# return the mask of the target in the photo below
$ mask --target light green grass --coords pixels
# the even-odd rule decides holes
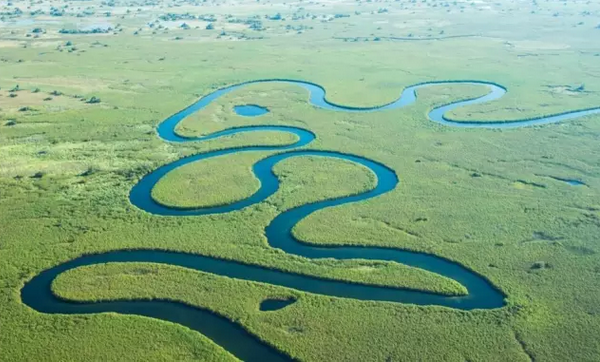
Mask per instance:
[[[191,304],[205,306],[233,320],[240,322],[251,332],[259,335],[280,349],[302,360],[322,360],[334,354],[338,360],[395,360],[429,358],[436,358],[438,347],[447,358],[454,360],[463,356],[467,358],[484,358],[491,361],[502,361],[508,359],[516,361],[527,361],[508,324],[511,316],[505,311],[462,313],[455,313],[443,308],[432,308],[426,313],[418,313],[423,309],[409,306],[400,311],[391,303],[362,302],[348,299],[321,297],[263,284],[218,277],[177,267],[135,263],[130,264],[112,263],[99,266],[89,266],[70,271],[59,277],[53,285],[53,290],[68,299],[92,301],[122,299],[141,299],[166,298]],[[266,298],[283,298],[293,296],[300,300],[280,311],[268,313],[258,311],[259,303]],[[370,350],[365,349],[341,348],[352,344],[353,338],[348,336],[361,334],[367,336],[369,344],[379,344],[381,348]],[[398,335],[390,332],[397,328],[403,328],[410,346],[397,343]],[[447,332],[452,332],[452,344],[447,344]],[[462,339],[477,336],[476,340],[467,343]],[[440,322],[451,329],[445,331],[439,328]],[[343,323],[348,330],[339,330],[339,323]],[[495,332],[490,333],[489,328],[493,323]],[[385,318],[373,318],[374,315],[385,315]],[[325,319],[335,324],[322,323]],[[368,335],[363,334],[365,328],[369,331]]]
[[[224,205],[250,197],[261,185],[252,172],[252,166],[267,155],[263,152],[245,152],[241,154],[221,156],[189,164],[172,171],[159,181],[152,191],[152,197],[159,203],[173,207],[191,208]],[[303,157],[287,159],[277,164],[273,170],[282,185],[282,191],[272,198],[268,202],[282,210],[307,203],[325,199],[361,193],[375,187],[377,177],[363,166],[343,160],[331,159],[324,157]],[[299,168],[307,171],[302,173],[295,173]]]
[[[0,92],[18,85],[27,91],[38,86],[44,95],[56,89],[66,94],[38,112],[20,112],[2,96],[0,100],[0,333],[0,361],[52,360],[220,360],[232,357],[203,336],[180,326],[139,317],[108,314],[84,316],[44,315],[31,310],[20,302],[20,287],[40,271],[84,254],[130,248],[156,248],[204,254],[313,276],[449,292],[461,289],[449,279],[392,263],[303,259],[269,248],[263,235],[265,226],[282,210],[318,198],[338,195],[323,173],[346,168],[337,163],[294,159],[276,166],[283,179],[281,190],[265,202],[231,214],[189,218],[155,217],[133,207],[127,199],[131,187],[147,172],[184,156],[222,148],[292,142],[288,135],[263,132],[182,145],[162,142],[154,132],[158,122],[213,90],[233,83],[262,78],[302,79],[324,85],[329,101],[356,106],[371,106],[395,100],[405,86],[424,81],[470,79],[493,81],[508,87],[508,95],[493,103],[461,108],[447,116],[457,119],[502,120],[537,116],[600,105],[599,48],[594,38],[598,7],[596,3],[551,1],[534,4],[489,2],[444,6],[439,2],[307,4],[303,11],[320,15],[350,14],[349,19],[264,21],[265,31],[240,30],[249,36],[264,36],[262,40],[240,41],[229,35],[216,39],[223,26],[233,33],[224,15],[292,15],[298,8],[280,1],[265,4],[181,6],[176,12],[213,13],[219,17],[215,31],[170,29],[153,34],[146,24],[166,10],[144,5],[138,17],[136,7],[119,3],[110,19],[125,29],[117,35],[57,35],[60,24],[41,25],[48,31],[38,39],[24,37],[31,26],[12,27],[0,22]],[[388,303],[369,303],[300,293],[299,302],[276,313],[258,313],[257,306],[263,297],[297,292],[164,266],[144,265],[105,265],[75,270],[60,277],[54,291],[74,299],[161,297],[201,305],[236,320],[261,338],[304,360],[527,360],[526,352],[538,361],[595,361],[600,353],[599,280],[600,250],[597,243],[600,225],[599,115],[541,127],[510,130],[469,130],[444,127],[428,121],[425,116],[432,107],[483,93],[483,88],[454,85],[420,90],[418,102],[404,109],[368,114],[329,112],[307,105],[307,92],[299,87],[258,84],[230,93],[181,123],[179,133],[195,136],[237,126],[276,124],[307,128],[319,137],[308,147],[357,154],[389,165],[401,181],[396,190],[372,200],[319,211],[297,225],[293,233],[307,244],[378,245],[427,252],[456,261],[488,278],[509,297],[506,309],[470,312]],[[269,107],[270,114],[250,119],[234,115],[231,106],[248,103]],[[443,29],[446,35],[479,35],[432,41],[388,40],[383,36],[437,36]],[[252,192],[225,181],[232,176],[223,167],[219,189],[236,190],[238,198]],[[84,105],[69,96],[101,97],[101,104]],[[158,274],[128,277],[135,268],[158,268]],[[588,186],[573,187],[550,177],[582,179]],[[349,42],[337,37],[382,37],[381,41]],[[92,19],[66,14],[64,27]],[[574,94],[563,89],[584,83],[585,91]],[[297,34],[285,25],[314,27]],[[352,180],[345,193],[367,184]],[[535,262],[546,262],[550,268],[531,269]],[[71,40],[79,51],[61,50]],[[163,195],[181,203],[181,195]]]

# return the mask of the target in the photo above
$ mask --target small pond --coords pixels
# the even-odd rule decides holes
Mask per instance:
[[[295,298],[291,298],[289,299],[266,299],[261,302],[259,309],[262,311],[273,311],[281,309],[291,304],[293,304],[296,300]]]
[[[235,113],[242,116],[253,117],[259,116],[268,113],[269,111],[267,108],[256,105],[236,105],[238,106],[234,106],[234,109]]]

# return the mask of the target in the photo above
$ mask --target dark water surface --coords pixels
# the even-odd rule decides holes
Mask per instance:
[[[266,299],[261,302],[259,309],[262,311],[272,311],[279,310],[286,307],[287,306],[292,304],[297,300],[295,299]]]
[[[324,89],[316,84],[300,81],[275,79],[249,82],[220,89],[205,96],[189,107],[169,117],[158,126],[159,137],[170,142],[197,142],[244,132],[271,130],[292,133],[299,138],[294,144],[283,146],[251,146],[208,152],[187,157],[160,167],[142,178],[132,189],[129,196],[132,204],[151,214],[183,217],[232,212],[263,201],[279,189],[279,181],[271,170],[278,162],[295,156],[313,156],[343,159],[368,167],[377,177],[377,184],[374,189],[352,196],[341,197],[300,206],[281,213],[266,227],[265,234],[270,245],[287,253],[309,258],[361,259],[396,262],[430,271],[455,280],[468,289],[468,296],[448,296],[420,291],[343,282],[269,269],[259,266],[199,255],[157,250],[114,251],[101,254],[82,256],[42,272],[26,283],[21,292],[23,302],[37,311],[45,313],[78,314],[112,312],[145,316],[169,321],[183,325],[202,333],[242,360],[251,361],[275,361],[292,359],[248,332],[239,324],[205,309],[170,301],[111,301],[92,303],[79,303],[60,300],[51,292],[51,283],[61,273],[77,267],[111,262],[150,262],[168,264],[243,280],[256,281],[322,295],[366,300],[441,306],[465,310],[501,308],[504,304],[504,295],[482,276],[458,264],[436,256],[389,248],[343,246],[339,247],[313,246],[298,241],[291,234],[292,228],[305,217],[320,209],[365,200],[385,194],[398,186],[399,181],[395,171],[378,162],[359,156],[330,151],[297,149],[310,143],[317,137],[311,132],[302,128],[283,126],[251,126],[230,129],[202,137],[186,138],[175,134],[175,127],[182,119],[203,108],[221,96],[249,84],[270,82],[289,83],[303,87],[310,92],[309,101],[313,106],[333,111],[356,112],[372,112],[400,108],[416,102],[418,89],[443,84],[473,84],[488,87],[491,91],[482,97],[456,102],[434,109],[428,114],[429,120],[448,126],[468,128],[512,128],[553,123],[600,112],[600,108],[576,111],[532,119],[503,122],[459,122],[446,119],[443,114],[458,107],[495,100],[503,96],[507,89],[494,83],[473,81],[424,83],[406,88],[397,100],[389,104],[371,108],[354,108],[337,105],[326,101]],[[253,151],[280,151],[257,162],[253,167],[253,172],[260,181],[260,189],[248,198],[228,205],[204,208],[174,209],[159,204],[151,198],[151,190],[158,181],[169,172],[188,163],[235,153]],[[293,304],[295,300],[269,300],[263,301],[258,308],[265,311],[275,311]],[[253,104],[234,111],[245,116],[256,116],[269,111]]]

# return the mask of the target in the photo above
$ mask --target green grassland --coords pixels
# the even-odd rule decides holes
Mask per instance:
[[[437,350],[448,359],[470,358],[501,361],[508,359],[518,361],[526,359],[507,322],[512,318],[506,310],[496,310],[492,312],[456,313],[439,307],[427,313],[419,313],[423,308],[408,306],[399,309],[392,303],[361,302],[324,297],[318,297],[278,287],[214,276],[209,274],[192,272],[182,268],[149,264],[127,264],[111,263],[95,267],[84,267],[61,276],[54,285],[55,291],[63,297],[76,300],[97,300],[166,298],[194,305],[201,305],[220,312],[233,320],[240,321],[251,331],[259,335],[282,350],[298,356],[301,360],[323,360],[335,356],[341,360],[370,360],[401,359],[414,360],[438,358]],[[283,298],[291,296],[299,297],[300,301],[289,307],[275,313],[265,313],[258,310],[259,302],[265,298]],[[352,340],[348,335],[364,335],[363,329],[368,329],[367,343],[382,346],[377,349],[346,348]],[[397,342],[398,334],[389,332],[397,329],[400,324],[405,328],[402,339],[421,347],[407,349]],[[457,333],[451,337],[452,344],[437,339],[449,332]],[[340,330],[338,324],[342,321],[352,332]],[[442,323],[449,328],[442,331],[438,323]],[[468,336],[477,341],[460,341]],[[489,329],[490,324],[494,324],[493,334]],[[499,336],[506,337],[495,341]]]
[[[265,226],[281,211],[308,202],[355,193],[373,187],[374,176],[355,164],[318,157],[288,159],[275,167],[282,188],[266,201],[237,212],[199,217],[156,217],[134,208],[127,199],[130,189],[147,172],[182,157],[211,150],[251,145],[283,145],[296,140],[284,132],[246,133],[197,143],[169,144],[159,139],[154,129],[160,121],[213,90],[234,83],[263,78],[303,79],[323,85],[331,102],[356,106],[374,106],[395,100],[405,86],[425,81],[469,79],[498,82],[509,89],[505,97],[493,103],[461,108],[447,116],[460,120],[506,120],[533,117],[600,105],[600,6],[589,2],[494,3],[396,2],[285,3],[281,2],[183,3],[171,8],[115,2],[110,8],[95,2],[71,2],[60,21],[46,14],[55,1],[30,6],[47,12],[35,18],[46,33],[27,37],[37,24],[18,24],[20,18],[0,15],[0,187],[0,360],[234,360],[233,356],[198,333],[171,323],[140,317],[110,314],[78,316],[46,315],[32,310],[20,302],[20,287],[40,271],[84,254],[112,250],[150,248],[197,253],[315,276],[457,294],[465,290],[453,280],[418,269],[390,263],[365,261],[309,260],[269,248],[263,234]],[[52,288],[57,295],[74,300],[161,298],[202,306],[237,321],[260,338],[301,360],[594,361],[600,357],[600,250],[597,239],[600,234],[600,116],[592,116],[553,125],[509,130],[477,130],[448,128],[426,120],[426,112],[435,106],[485,93],[483,87],[452,85],[420,90],[417,103],[403,109],[365,114],[329,112],[309,106],[305,89],[282,84],[257,84],[232,92],[179,124],[177,131],[186,136],[197,136],[228,128],[249,125],[286,125],[307,128],[318,136],[307,148],[352,153],[384,163],[395,171],[401,180],[395,191],[367,201],[321,210],[299,223],[293,233],[305,243],[340,245],[378,245],[427,252],[455,261],[485,276],[507,295],[508,306],[497,310],[464,312],[443,308],[332,298],[155,264],[108,264],[75,269],[59,277]],[[152,192],[160,203],[182,207],[222,204],[246,197],[259,187],[251,171],[252,164],[272,152],[249,152],[191,164],[168,174]],[[215,30],[205,30],[205,20],[161,21],[169,30],[146,25],[167,13],[214,14]],[[59,34],[58,29],[109,20],[117,34]],[[257,307],[263,298],[297,296],[298,302],[277,312],[260,312]],[[237,104],[260,104],[271,112],[258,118],[237,117],[231,108]],[[259,14],[264,30],[257,31],[228,20],[228,13],[241,20]],[[0,14],[29,6],[28,1],[0,7]],[[573,187],[556,178],[579,179],[587,185]],[[95,7],[95,15],[75,17],[87,7]],[[264,19],[280,12],[286,20]],[[294,13],[311,15],[293,22]],[[185,21],[193,26],[189,31],[178,27]],[[95,95],[101,103],[85,103]]]
[[[260,183],[254,176],[250,166],[266,156],[261,151],[223,156],[183,166],[166,175],[153,189],[153,197],[157,202],[173,207],[202,207],[222,205],[245,199],[258,190]],[[345,160],[333,160],[321,157],[304,157],[290,159],[276,166],[274,171],[278,178],[286,183],[286,188],[273,199],[266,201],[282,209],[287,209],[314,201],[345,195],[358,194],[375,187],[376,177],[370,170]],[[296,169],[312,170],[308,173],[295,174]],[[228,178],[222,179],[224,164]],[[324,183],[329,187],[323,188]]]

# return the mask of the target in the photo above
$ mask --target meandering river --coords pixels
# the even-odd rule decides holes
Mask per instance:
[[[165,300],[147,301],[115,301],[91,303],[64,301],[51,292],[51,284],[61,273],[82,266],[113,262],[151,262],[180,266],[204,272],[245,280],[256,281],[322,295],[366,300],[441,306],[465,310],[498,308],[504,306],[504,295],[484,277],[458,264],[436,256],[390,248],[342,246],[316,246],[303,243],[292,236],[291,230],[300,221],[317,210],[373,198],[391,191],[398,186],[399,180],[394,170],[374,160],[341,152],[298,149],[311,143],[317,136],[311,132],[302,128],[283,126],[254,126],[235,128],[196,138],[186,138],[175,133],[175,127],[181,120],[205,107],[223,95],[253,83],[286,83],[306,88],[310,94],[309,101],[313,106],[332,111],[355,112],[373,112],[400,108],[416,102],[418,89],[447,84],[467,84],[487,87],[490,91],[486,95],[453,103],[435,108],[428,113],[429,120],[448,126],[470,128],[514,128],[559,122],[600,112],[600,107],[523,120],[504,122],[461,122],[445,118],[444,114],[456,108],[495,100],[503,96],[507,90],[498,84],[478,81],[422,83],[406,88],[396,101],[379,107],[359,108],[338,105],[327,101],[324,89],[317,84],[295,80],[273,79],[253,81],[222,88],[205,96],[187,108],[169,117],[158,126],[158,135],[167,142],[200,142],[239,133],[269,130],[292,133],[298,137],[295,143],[282,146],[249,146],[207,152],[183,158],[163,166],[144,176],[132,189],[129,197],[132,204],[150,214],[184,217],[231,212],[263,201],[279,189],[279,181],[272,171],[277,163],[288,158],[302,156],[330,157],[354,162],[370,169],[378,178],[374,188],[357,195],[340,197],[299,206],[281,213],[266,227],[265,234],[270,245],[287,253],[309,258],[362,259],[395,262],[423,269],[455,280],[468,289],[467,296],[449,296],[414,290],[358,284],[291,273],[207,256],[155,250],[125,250],[93,255],[85,255],[42,272],[26,283],[21,292],[23,302],[41,313],[82,314],[109,312],[138,315],[161,319],[184,325],[205,335],[240,359],[248,361],[284,361],[292,359],[245,330],[241,325],[205,309]],[[201,208],[177,209],[164,206],[152,200],[151,191],[158,181],[172,170],[189,163],[229,154],[256,151],[278,151],[254,164],[253,172],[260,181],[260,189],[248,198],[227,205]],[[247,110],[252,117],[266,112],[255,108]],[[291,300],[279,306],[284,307],[295,301]]]

